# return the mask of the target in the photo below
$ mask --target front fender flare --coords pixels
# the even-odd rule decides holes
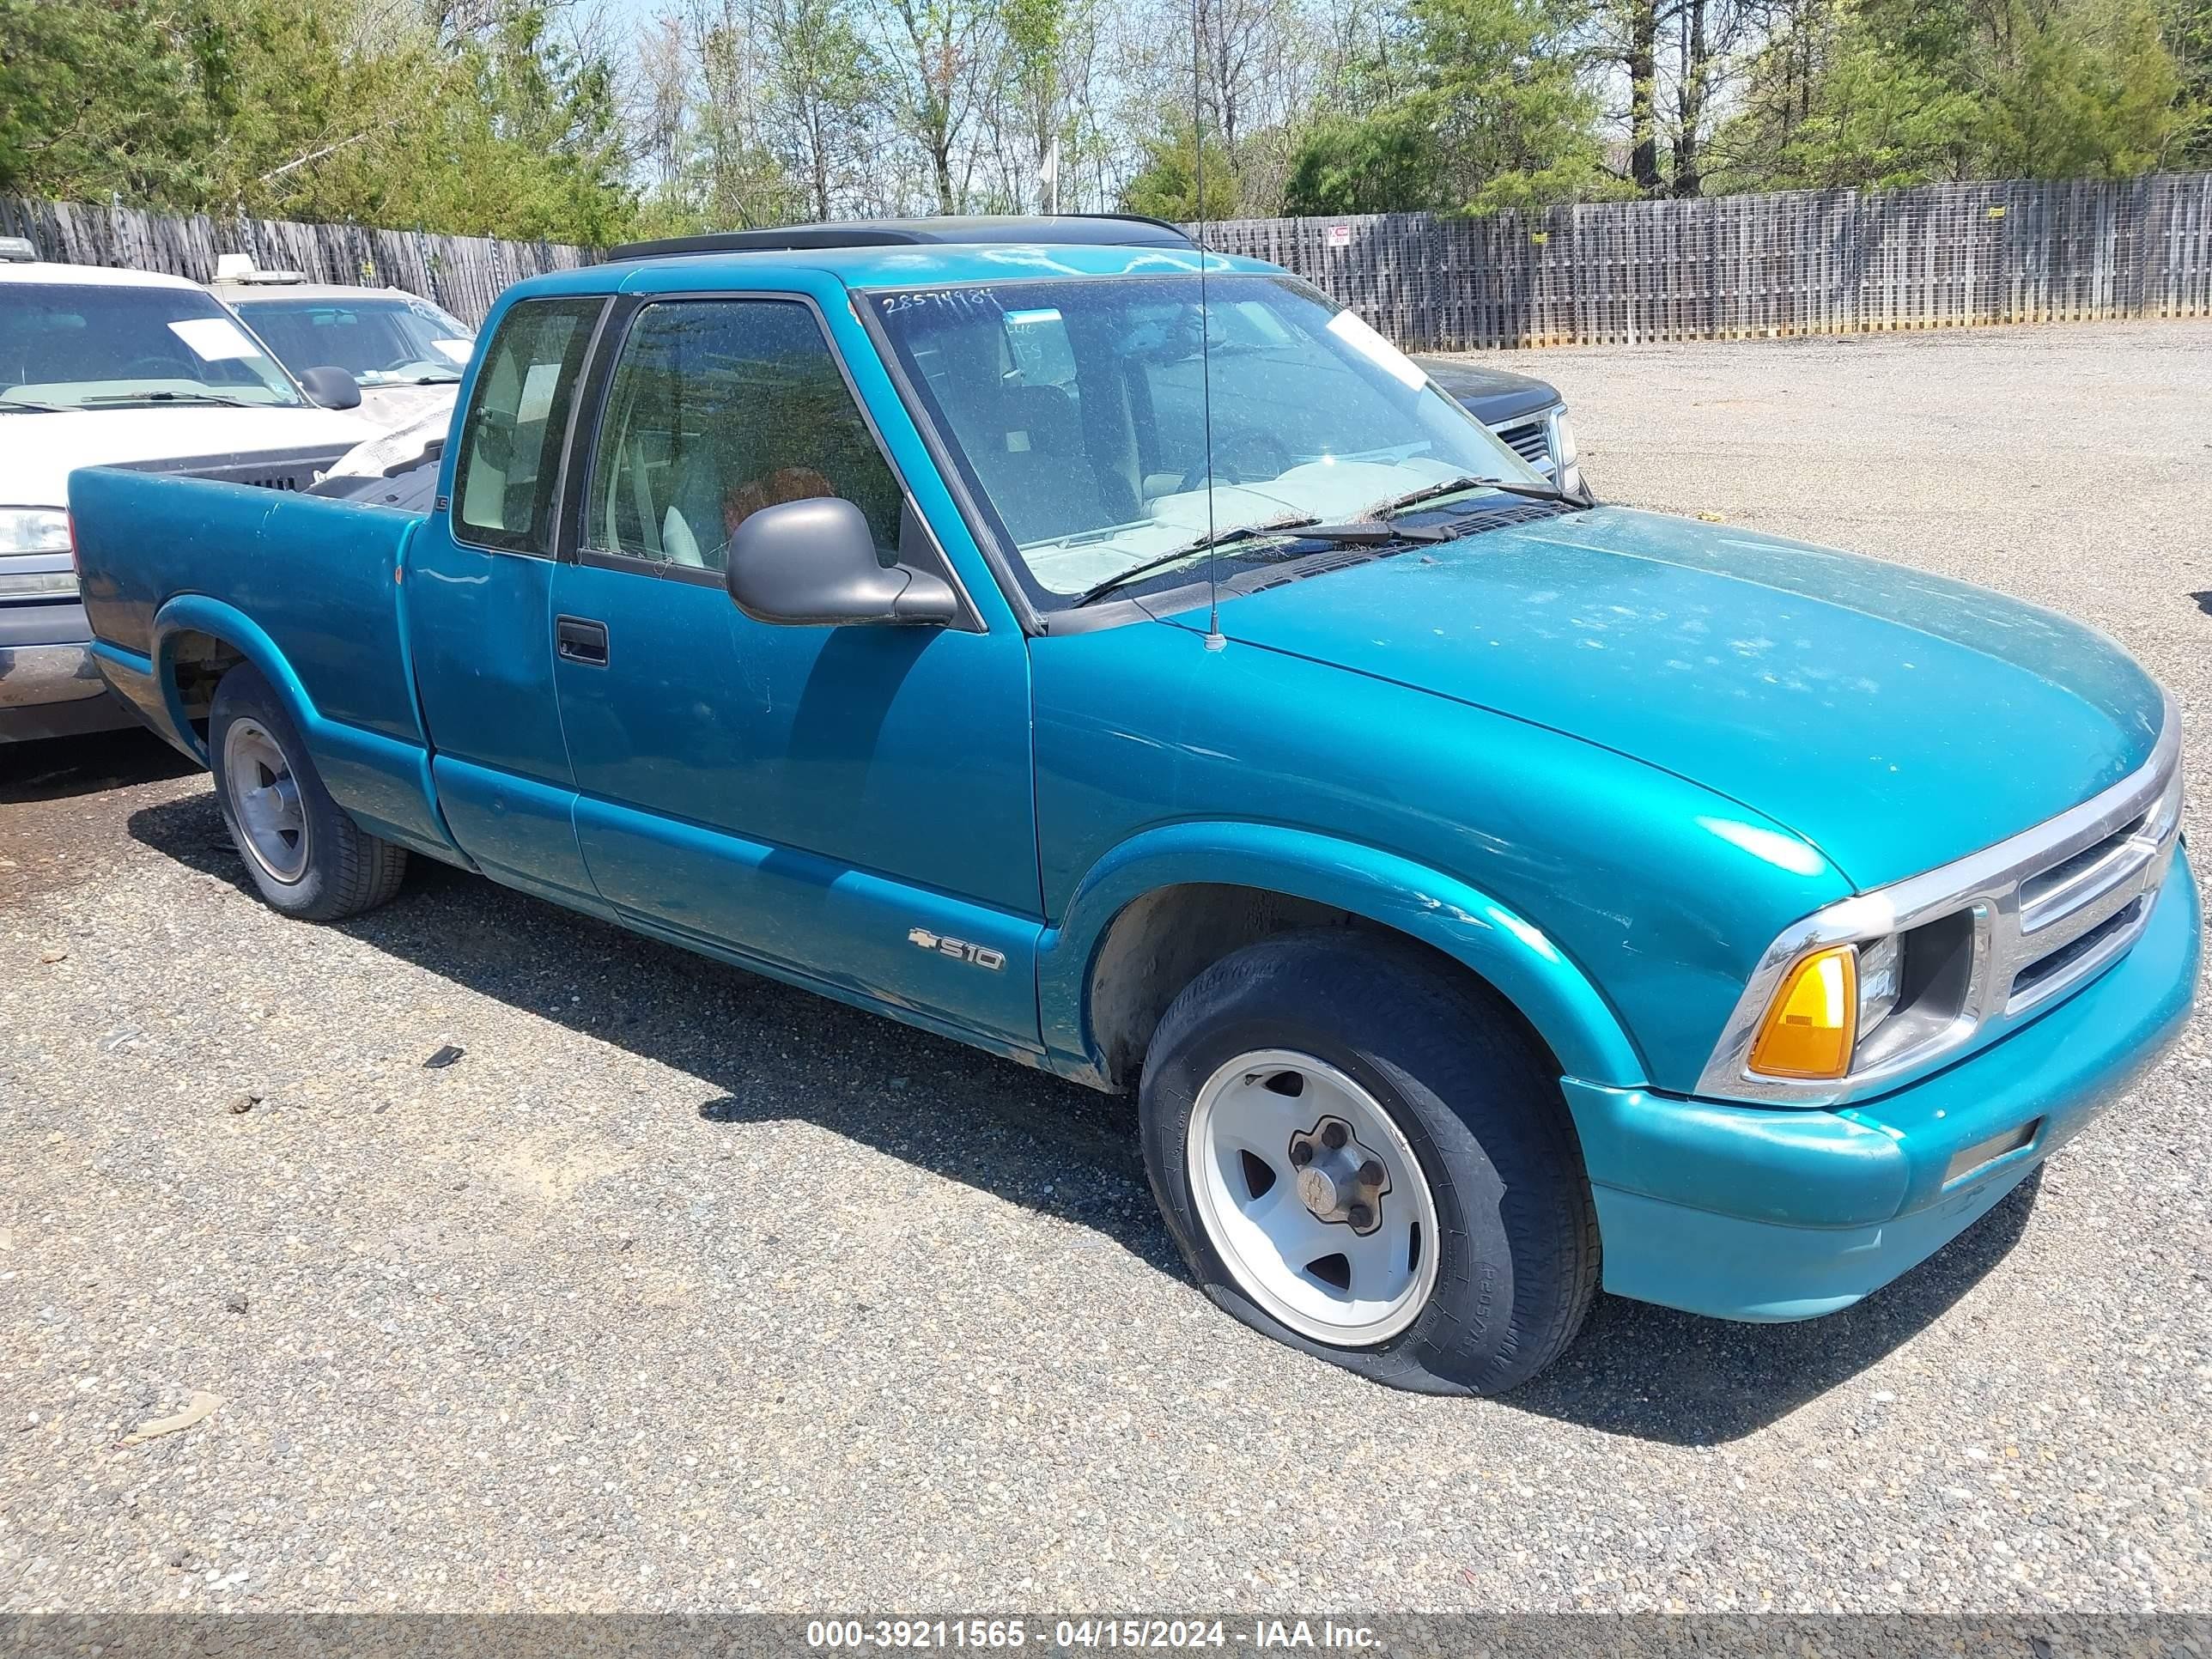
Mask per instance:
[[[1237,822],[1190,822],[1150,830],[1115,847],[1087,873],[1059,921],[1040,940],[1038,981],[1042,1032],[1048,1054],[1069,1070],[1099,1071],[1103,1064],[1089,1025],[1089,985],[1097,953],[1116,915],[1147,891],[1188,884],[1209,884],[1267,890],[1340,908],[1424,942],[1466,965],[1513,1004],[1548,1045],[1567,1075],[1622,1088],[1644,1082],[1644,1064],[1617,1015],[1583,970],[1535,923],[1467,884],[1391,853],[1305,830]]]

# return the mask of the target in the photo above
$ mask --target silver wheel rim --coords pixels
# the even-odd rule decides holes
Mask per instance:
[[[264,726],[248,717],[232,721],[224,735],[224,778],[233,816],[244,851],[274,882],[295,884],[305,872],[309,854],[309,830],[296,779],[281,747]]]
[[[1419,1316],[1435,1285],[1439,1233],[1433,1196],[1409,1142],[1373,1096],[1347,1075],[1314,1057],[1287,1050],[1260,1050],[1240,1055],[1217,1071],[1199,1091],[1186,1137],[1187,1170],[1195,1207],[1211,1243],[1240,1290],[1263,1310],[1303,1337],[1336,1346],[1371,1346],[1401,1334]]]

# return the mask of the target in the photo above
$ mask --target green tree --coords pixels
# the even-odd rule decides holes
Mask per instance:
[[[1711,147],[1714,183],[1726,188],[1887,188],[1964,175],[1973,148],[1976,100],[1957,82],[1953,62],[1963,49],[1962,23],[1940,5],[1905,14],[1900,8],[1862,7],[1847,2],[1771,41],[1753,65],[1747,109],[1718,132]]]
[[[2064,6],[2027,0],[1992,0],[1984,26],[1990,56],[1976,136],[1981,165],[1993,176],[2128,176],[2158,167],[2195,122],[2196,113],[2184,104],[2181,68],[2160,36],[2157,15],[2147,0],[2079,0]]]
[[[91,199],[118,193],[134,202],[165,203],[203,197],[216,137],[200,94],[208,58],[221,56],[222,43],[209,6],[191,3],[158,6],[136,0],[95,5],[79,0],[0,0],[0,191]]]
[[[1310,126],[1293,154],[1291,172],[1285,186],[1284,209],[1285,214],[1325,216],[1413,210],[1445,206],[1445,155],[1423,106],[1411,100],[1388,106],[1363,119],[1340,115],[1326,117]]]
[[[340,0],[0,0],[0,191],[70,198],[115,197],[160,210],[423,225],[426,228],[602,243],[627,232],[634,210],[611,64],[555,43],[550,0],[504,0],[479,29],[442,33],[427,15],[411,23]]]
[[[2168,164],[2179,168],[2212,167],[2212,0],[2166,0],[2160,23],[2160,35],[2173,55],[2182,86],[2179,101],[2185,121],[2175,137]]]
[[[844,0],[773,0],[767,10],[767,36],[771,50],[767,77],[769,103],[781,158],[800,183],[807,209],[817,221],[833,218],[845,174],[856,165],[885,93],[885,72]]]
[[[2203,112],[2150,0],[1842,0],[1808,9],[1753,60],[1742,109],[1716,140],[1722,175],[1732,188],[1887,187],[1966,178],[2125,176],[2175,161],[2203,129]]]
[[[1236,216],[1239,198],[1237,181],[1224,149],[1213,134],[1207,133],[1204,147],[1204,212],[1200,214],[1196,150],[1192,127],[1187,117],[1179,127],[1170,123],[1144,143],[1147,163],[1124,187],[1118,204],[1121,210],[1186,223],[1198,218],[1221,219]]]
[[[1323,120],[1309,129],[1293,158],[1290,195],[1305,212],[1382,211],[1427,208],[1475,212],[1583,198],[1614,191],[1601,164],[1595,100],[1583,81],[1573,44],[1586,18],[1578,0],[1411,0],[1395,50],[1412,59],[1409,88],[1364,116]]]

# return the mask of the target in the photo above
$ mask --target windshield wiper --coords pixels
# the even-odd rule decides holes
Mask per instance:
[[[64,412],[71,406],[55,405],[27,400],[0,398],[0,410],[16,412]]]
[[[1442,527],[1395,526],[1373,519],[1328,525],[1311,516],[1237,527],[1200,540],[1146,561],[1091,586],[1070,602],[1070,608],[1081,607],[1131,581],[1191,557],[1236,543],[1267,537],[1282,537],[1301,541],[1319,541],[1351,545],[1381,545],[1408,542],[1439,542],[1451,539],[1455,532]]]
[[[108,394],[85,398],[85,405],[123,406],[148,404],[188,403],[242,408],[255,406],[237,399],[212,393],[161,391],[128,394]]]
[[[1483,487],[1524,498],[1559,502],[1583,509],[1595,505],[1586,495],[1570,493],[1551,485],[1525,483],[1494,477],[1468,475],[1445,481],[1386,501],[1369,509],[1365,516],[1381,516],[1403,511],[1442,497]]]
[[[1138,564],[1091,586],[1070,601],[1070,609],[1085,606],[1133,580],[1174,565],[1181,561],[1231,544],[1273,534],[1300,530],[1318,521],[1309,518],[1241,526],[1188,544]]]

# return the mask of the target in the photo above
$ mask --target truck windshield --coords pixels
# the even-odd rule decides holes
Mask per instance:
[[[1352,520],[1427,487],[1474,477],[1538,484],[1542,481],[1363,320],[1293,278],[1209,273],[1203,313],[1195,275],[1030,281],[889,293],[872,297],[876,316],[932,424],[991,514],[1034,604],[1053,609],[1194,540],[1279,523]],[[1260,538],[1245,538],[1241,557],[1260,550]],[[1210,380],[1212,468],[1206,457]],[[1158,580],[1188,581],[1188,569]]]
[[[429,302],[398,296],[366,296],[342,301],[301,297],[236,299],[233,307],[295,374],[321,365],[341,368],[363,386],[457,382],[472,352],[473,330]]]
[[[303,400],[289,377],[212,296],[189,288],[11,282],[0,294],[0,400],[55,407],[91,408],[215,402],[265,406],[300,406]]]

